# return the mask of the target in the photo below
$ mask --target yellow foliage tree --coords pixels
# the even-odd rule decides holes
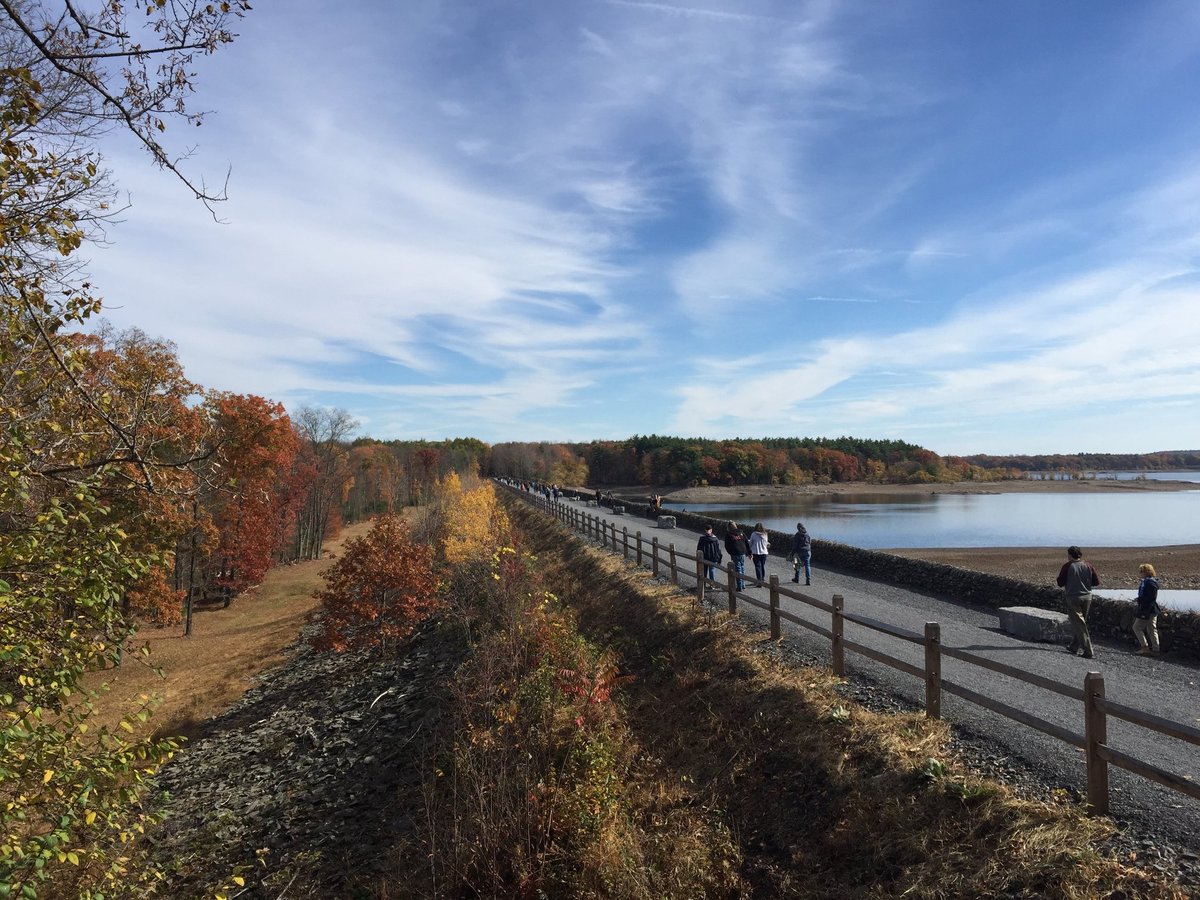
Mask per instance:
[[[441,544],[442,555],[447,562],[454,564],[490,556],[495,548],[504,542],[509,532],[509,523],[506,515],[499,505],[493,485],[489,482],[481,482],[474,488],[463,490],[458,475],[452,471],[442,483],[444,526]]]

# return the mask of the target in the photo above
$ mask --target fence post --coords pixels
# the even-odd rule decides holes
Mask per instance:
[[[657,536],[653,537],[651,542],[652,556],[652,574],[657,578],[659,574],[659,548]]]
[[[696,603],[701,606],[703,603],[706,584],[706,575],[704,568],[705,560],[701,554],[697,552],[696,563]]]
[[[733,561],[731,561],[726,564],[727,578],[728,606],[730,614],[737,615],[736,580],[736,573]]]
[[[622,545],[623,559],[628,559],[629,546],[628,537],[628,528],[624,526],[622,528]]]
[[[1095,701],[1105,697],[1104,679],[1100,672],[1090,672],[1085,675],[1084,686],[1085,724],[1085,745],[1088,800],[1091,814],[1107,815],[1109,806],[1109,783],[1107,762],[1100,756],[1099,748],[1107,743],[1107,716]]]
[[[834,674],[840,677],[845,677],[844,623],[842,613],[844,606],[844,597],[837,593],[832,599],[833,610],[832,617],[832,663]]]
[[[676,550],[673,542],[669,544],[669,563],[672,583],[678,585],[679,581],[678,574]]]
[[[642,534],[639,529],[636,533],[636,560],[639,567],[642,565],[643,559],[643,547]]]
[[[925,703],[927,717],[935,719],[940,718],[941,710],[941,691],[940,684],[941,672],[940,625],[935,622],[927,622],[924,631],[926,696]]]
[[[772,640],[778,640],[781,636],[781,624],[779,614],[780,597],[779,596],[779,579],[777,575],[770,575],[769,580],[770,624],[770,634]]]

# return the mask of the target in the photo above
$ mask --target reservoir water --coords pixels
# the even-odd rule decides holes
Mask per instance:
[[[783,502],[748,504],[664,503],[668,507],[751,524],[762,521],[766,526],[790,533],[801,520],[815,537],[867,548],[1005,547],[1125,546],[1134,547],[1200,543],[1200,484],[1197,490],[1161,492],[958,494],[893,495],[862,493],[799,496]]]

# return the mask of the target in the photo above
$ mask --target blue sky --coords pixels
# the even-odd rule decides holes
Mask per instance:
[[[194,108],[214,110],[200,130],[176,124],[164,136],[211,185],[231,172],[222,225],[131,146],[114,137],[104,150],[132,204],[90,263],[113,322],[175,341],[188,374],[204,386],[350,410],[375,438],[585,440],[651,433],[722,437],[850,435],[908,440],[944,454],[1197,449],[1200,436],[1200,5],[1186,2],[714,2],[682,4],[632,0],[329,2],[264,0],[238,25],[239,39],[202,64]]]

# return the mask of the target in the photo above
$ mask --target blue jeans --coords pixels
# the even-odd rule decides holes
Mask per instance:
[[[767,555],[763,554],[754,554],[753,559],[756,576],[759,581],[766,581],[766,567]]]
[[[797,582],[801,567],[804,571],[806,584],[811,582],[811,549],[810,551],[797,554],[797,558],[794,564],[796,575]]]
[[[705,578],[710,581],[715,581],[716,577],[717,567],[710,564],[705,564]]]
[[[740,576],[745,574],[745,555],[739,554],[733,554],[732,559],[735,571]],[[744,579],[737,577],[736,591],[744,591],[745,587]]]

